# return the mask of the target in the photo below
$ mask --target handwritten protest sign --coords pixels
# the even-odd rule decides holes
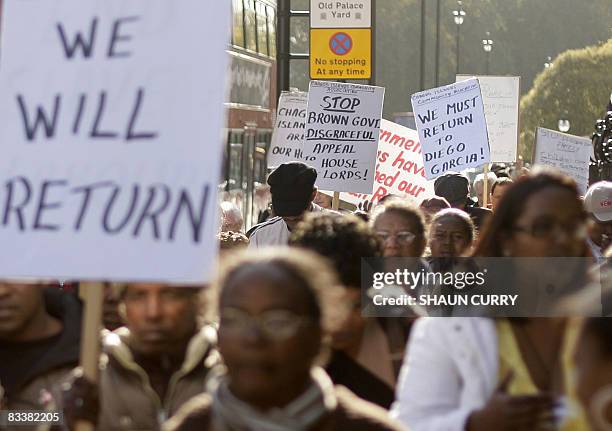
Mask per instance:
[[[520,77],[492,76],[477,76],[481,89],[483,100],[492,162],[516,162],[517,156],[518,140],[520,88]],[[457,75],[458,82],[473,78],[475,76],[465,75]]]
[[[411,99],[424,158],[426,179],[433,179],[449,171],[459,171],[472,167],[481,166],[490,161],[490,154],[488,142],[483,103],[479,83],[475,78],[465,81],[424,91],[412,95]]]
[[[581,193],[585,193],[588,187],[589,169],[589,160],[592,154],[593,150],[592,144],[590,139],[571,135],[539,127],[536,133],[536,142],[534,150],[534,164],[551,166],[558,169],[573,178],[577,183]]]
[[[272,138],[268,160],[269,167],[275,167],[283,163],[296,160],[301,160],[303,156],[303,143],[307,109],[308,93],[295,91],[297,92],[283,92],[279,99],[276,120]]]
[[[308,100],[308,108],[304,154],[306,163],[316,168],[318,173],[317,184],[319,188],[339,192],[372,193],[375,170],[377,148],[384,94],[384,88],[370,86],[332,82],[311,81]]]
[[[5,0],[3,13],[0,76],[0,141],[3,155],[0,161],[0,212],[3,243],[12,245],[0,251],[0,277],[25,277],[202,282],[214,260],[217,245],[214,240],[218,216],[216,194],[221,165],[224,87],[226,70],[229,10],[225,3],[183,0],[179,6],[166,0],[53,0]]]
[[[417,132],[413,130],[383,119],[381,125],[379,139],[376,169],[373,194],[341,193],[341,199],[356,205],[366,200],[375,204],[386,195],[391,194],[405,197],[418,203],[424,199],[434,194],[433,182],[426,179],[422,153]]]

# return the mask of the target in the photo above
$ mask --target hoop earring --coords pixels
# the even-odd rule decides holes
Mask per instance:
[[[589,408],[596,426],[603,431],[612,431],[612,423],[610,423],[606,417],[606,412],[612,403],[612,385],[607,385],[596,392],[592,398]]]

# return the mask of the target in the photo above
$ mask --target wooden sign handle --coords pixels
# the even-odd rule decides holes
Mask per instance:
[[[489,165],[487,162],[484,166],[483,174],[484,178],[483,185],[483,208],[487,208],[488,202],[488,181]]]
[[[96,383],[98,379],[100,347],[100,335],[104,297],[104,286],[100,283],[82,283],[80,287],[80,295],[84,303],[84,312],[81,336],[81,341],[80,364],[83,371],[83,376],[92,382]],[[95,431],[94,425],[89,422],[83,421],[78,421],[75,427],[75,431]]]
[[[340,194],[339,192],[334,192],[332,203],[332,208],[334,211],[338,211],[339,208]]]

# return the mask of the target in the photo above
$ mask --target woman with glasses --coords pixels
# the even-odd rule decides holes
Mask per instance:
[[[371,225],[376,234],[383,244],[383,257],[401,257],[420,258],[423,254],[426,245],[425,230],[425,224],[423,215],[419,209],[407,202],[396,200],[391,200],[376,208],[371,219]]]
[[[168,430],[264,431],[335,430],[398,430],[402,428],[386,417],[386,412],[378,407],[360,399],[341,387],[335,387],[324,370],[316,365],[326,335],[342,318],[342,290],[327,263],[316,255],[295,249],[269,249],[237,258],[223,272],[219,285],[219,350],[223,358],[226,370],[211,381],[209,393],[195,398],[168,425]]]
[[[418,320],[412,332],[392,414],[413,430],[479,431],[484,430],[532,431],[549,430],[578,431],[588,429],[577,401],[571,377],[573,370],[571,359],[573,347],[578,334],[576,325],[564,318],[487,319],[489,318],[429,318]],[[586,252],[584,223],[586,218],[575,183],[569,178],[551,171],[543,171],[520,179],[506,191],[496,211],[485,226],[473,253],[477,257],[583,257]]]

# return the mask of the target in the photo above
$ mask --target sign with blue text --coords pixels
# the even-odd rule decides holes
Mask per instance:
[[[427,179],[434,179],[449,171],[460,171],[468,168],[481,166],[490,162],[490,153],[483,101],[478,79],[470,79],[461,82],[420,92],[412,95],[411,100],[422,150],[425,168],[425,175]]]
[[[0,66],[0,149],[0,218],[4,250],[0,255],[0,277],[203,283],[214,262],[217,245],[214,239],[218,226],[217,192],[222,152],[221,135],[224,119],[225,82],[230,9],[226,2],[181,1],[179,6],[166,0],[103,0],[4,0]]]

